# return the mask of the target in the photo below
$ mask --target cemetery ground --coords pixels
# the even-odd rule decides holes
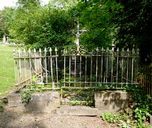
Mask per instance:
[[[119,127],[115,124],[112,124],[108,123],[105,121],[101,120],[101,118],[96,116],[83,115],[79,115],[80,112],[81,114],[82,109],[89,109],[87,108],[88,107],[84,108],[81,106],[62,106],[62,107],[51,113],[47,113],[21,112],[19,108],[9,108],[2,113],[0,113],[0,128],[115,128]],[[69,113],[73,111],[75,108],[77,115],[71,115],[71,113]],[[62,113],[62,111],[64,108],[64,113]],[[91,111],[89,110],[87,111],[89,111],[88,113]]]

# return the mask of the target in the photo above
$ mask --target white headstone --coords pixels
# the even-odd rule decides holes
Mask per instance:
[[[6,37],[7,36],[3,35],[3,44],[7,43],[6,42]]]

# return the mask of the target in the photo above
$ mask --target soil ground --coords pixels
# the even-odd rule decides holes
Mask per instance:
[[[27,112],[23,111],[18,107],[7,107],[4,112],[0,113],[0,128],[117,128],[117,126],[113,124],[109,124],[103,121],[102,121],[100,117],[96,116],[96,114],[91,114],[96,111],[95,110],[87,107],[81,106],[61,106],[61,107],[54,111],[50,113],[39,113]]]

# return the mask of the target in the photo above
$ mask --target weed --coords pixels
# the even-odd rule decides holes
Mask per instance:
[[[101,115],[101,117],[103,120],[108,122],[109,123],[120,123],[122,121],[126,121],[128,117],[124,114],[115,114],[108,112],[104,113]]]
[[[28,90],[24,90],[21,94],[21,97],[22,103],[27,104],[29,103],[31,99],[32,91]]]

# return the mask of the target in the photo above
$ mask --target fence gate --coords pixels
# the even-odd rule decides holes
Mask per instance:
[[[53,89],[57,89],[61,87],[64,88],[90,88],[101,87],[105,86],[110,85],[114,88],[122,87],[129,84],[138,84],[136,79],[138,72],[138,51],[133,50],[116,49],[118,50],[110,49],[97,49],[90,52],[86,51],[82,51],[78,53],[73,50],[58,50],[57,48],[53,49],[49,48],[45,48],[44,50],[39,49],[39,50],[33,49],[35,50],[18,50],[14,52],[14,56],[16,67],[16,85],[25,84],[40,84],[49,85]]]

